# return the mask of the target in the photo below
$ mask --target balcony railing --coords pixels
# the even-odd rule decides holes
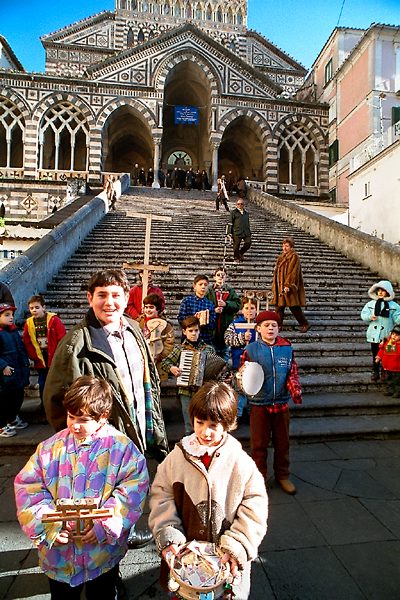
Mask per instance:
[[[377,155],[400,138],[400,122],[397,122],[386,130],[382,135],[376,134],[370,137],[367,141],[350,160],[350,173],[352,173]]]

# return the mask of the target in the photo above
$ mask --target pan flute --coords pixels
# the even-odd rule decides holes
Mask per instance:
[[[214,353],[206,351],[202,351],[182,350],[181,354],[179,367],[181,374],[177,379],[177,386],[201,386],[204,381],[216,378],[226,365],[225,361],[220,357]]]

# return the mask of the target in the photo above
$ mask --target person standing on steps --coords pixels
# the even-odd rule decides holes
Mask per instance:
[[[139,283],[130,289],[127,306],[125,312],[133,319],[137,320],[142,313],[143,301],[142,295],[143,293],[143,270],[139,270],[138,278]],[[147,295],[152,294],[157,294],[161,300],[161,312],[163,312],[165,308],[165,298],[162,289],[153,283],[152,271],[148,271],[148,282]]]
[[[299,257],[294,248],[294,241],[292,237],[286,237],[282,242],[282,253],[278,256],[273,273],[272,289],[273,295],[272,303],[280,318],[280,322],[283,323],[285,307],[288,307],[299,324],[299,331],[305,333],[310,329],[310,325],[305,317],[301,307],[305,306],[306,300],[301,265]]]
[[[138,324],[124,315],[128,300],[129,282],[124,271],[120,269],[109,269],[95,273],[88,282],[87,296],[90,307],[84,319],[68,332],[59,343],[53,358],[46,381],[44,392],[44,403],[47,419],[57,432],[66,427],[67,415],[63,402],[66,390],[79,376],[88,375],[107,380],[112,387],[113,401],[109,421],[133,441],[141,453],[147,452],[157,460],[161,460],[168,454],[168,445],[160,400],[159,377],[148,346]],[[152,540],[151,532],[147,529],[130,533],[129,548],[139,548]]]
[[[225,175],[223,175],[217,180],[218,190],[217,188],[216,205],[216,210],[219,211],[219,206],[221,201],[224,206],[227,212],[229,210],[228,202],[229,198],[228,193],[226,187],[225,179]]]
[[[380,378],[380,363],[375,361],[379,350],[379,344],[386,338],[387,338],[395,325],[400,325],[400,305],[394,301],[395,294],[391,282],[387,280],[382,280],[372,285],[367,294],[372,299],[365,304],[361,312],[361,319],[365,322],[369,324],[366,334],[367,340],[371,345],[372,359],[372,371],[371,380],[376,383]]]
[[[209,288],[206,297],[215,305],[216,321],[213,344],[217,354],[225,360],[228,360],[228,349],[224,339],[224,335],[227,328],[233,320],[235,315],[240,308],[241,304],[240,298],[232,287],[226,285],[227,272],[222,267],[218,267],[214,272],[214,281]]]
[[[242,262],[244,254],[248,251],[251,246],[251,235],[249,213],[245,210],[244,201],[242,198],[238,198],[235,208],[230,211],[230,220],[231,232],[233,243],[234,260],[237,262]],[[243,246],[240,245],[243,240]]]
[[[259,392],[248,398],[250,406],[250,429],[251,455],[261,473],[267,481],[267,463],[269,443],[271,439],[274,450],[273,465],[275,479],[284,492],[292,495],[296,493],[296,488],[289,478],[290,471],[289,450],[289,398],[296,404],[302,404],[302,392],[298,375],[298,370],[291,343],[278,335],[279,331],[280,317],[275,311],[266,310],[259,313],[256,318],[256,330],[259,336],[257,340],[247,345],[241,360],[243,365],[245,361],[252,361],[261,365],[264,373],[264,382]]]

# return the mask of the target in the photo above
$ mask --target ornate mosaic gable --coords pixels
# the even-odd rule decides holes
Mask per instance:
[[[264,67],[277,69],[294,70],[294,67],[289,62],[278,56],[262,44],[255,40],[249,40],[249,51],[251,63],[254,67]]]
[[[211,79],[214,73],[222,94],[227,95],[273,98],[277,96],[279,91],[268,77],[259,77],[241,61],[237,61],[234,54],[223,48],[219,50],[208,44],[204,38],[196,35],[194,31],[186,31],[165,39],[155,39],[151,46],[142,49],[138,48],[122,53],[119,59],[111,59],[100,65],[94,65],[89,72],[89,77],[97,81],[107,82],[117,84],[129,84],[140,87],[156,85],[156,77],[162,62],[173,61],[178,52],[182,60],[192,60],[206,63],[211,69],[208,75]]]
[[[114,21],[106,20],[106,21],[94,24],[83,29],[85,30],[76,31],[64,36],[62,42],[65,44],[69,44],[101,48],[114,48]]]

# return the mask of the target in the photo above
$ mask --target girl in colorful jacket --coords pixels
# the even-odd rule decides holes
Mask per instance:
[[[126,553],[129,531],[141,515],[149,484],[145,458],[130,439],[107,423],[112,405],[112,392],[108,382],[89,376],[81,376],[74,382],[65,395],[64,404],[68,414],[67,427],[39,445],[36,451],[15,479],[15,494],[18,520],[24,532],[38,549],[40,566],[48,577],[52,600],[68,599],[78,600],[84,587],[88,599],[99,598],[106,600],[115,600],[119,563]],[[77,536],[76,520],[66,521],[42,522],[47,517],[60,509],[56,501],[65,499],[74,502],[89,499],[98,499],[100,509],[108,509],[109,514],[91,520]]]
[[[39,295],[34,295],[29,299],[28,304],[29,310],[32,316],[28,318],[25,324],[23,332],[23,341],[29,357],[33,362],[34,366],[38,373],[38,381],[41,401],[43,402],[43,392],[46,379],[51,362],[59,341],[65,336],[66,330],[60,318],[56,314],[45,311],[45,302],[43,296]]]

